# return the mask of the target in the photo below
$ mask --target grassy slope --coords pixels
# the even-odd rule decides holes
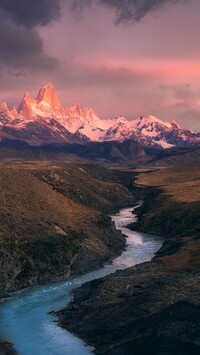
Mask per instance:
[[[166,167],[170,167],[175,166],[173,167],[184,166],[200,164],[200,151],[199,147],[195,147],[197,148],[183,149],[179,149],[175,148],[167,149],[161,152],[160,157],[158,154],[154,155],[152,155],[151,159],[147,164],[151,166],[157,167],[161,167],[165,166]]]
[[[136,183],[140,188],[138,194],[142,196],[146,196],[144,204],[140,210],[137,228],[147,232],[157,233],[166,236],[166,242],[152,262],[143,264],[114,274],[102,279],[86,284],[76,291],[74,301],[67,310],[61,311],[59,315],[61,324],[76,333],[97,348],[97,353],[113,354],[199,354],[200,350],[199,324],[200,314],[200,294],[199,289],[200,275],[199,271],[200,267],[200,240],[199,236],[200,206],[199,198],[200,190],[200,173],[199,166],[190,166],[182,168],[170,168],[139,174]]]
[[[162,191],[153,199],[153,203],[149,202],[141,210],[137,227],[141,230],[156,234],[160,234],[171,237],[169,241],[165,244],[158,254],[162,257],[162,263],[169,268],[176,268],[181,270],[195,267],[199,262],[197,255],[200,251],[200,240],[199,236],[200,230],[200,171],[199,166],[188,166],[176,168],[163,169],[150,173],[140,175],[136,181],[139,186],[150,187],[158,187]],[[166,256],[162,256],[163,252]]]
[[[13,163],[0,165],[0,221],[0,290],[3,296],[5,290],[11,290],[40,282],[49,281],[65,277],[97,267],[100,263],[110,258],[121,249],[124,243],[123,237],[114,229],[105,213],[113,212],[120,205],[133,203],[133,198],[129,191],[119,183],[106,181],[100,175],[97,179],[89,168],[72,164],[68,164],[45,162],[33,163]],[[112,181],[116,179],[111,171],[102,169],[103,174],[107,174]]]

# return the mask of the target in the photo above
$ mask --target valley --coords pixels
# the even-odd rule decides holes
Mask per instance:
[[[59,334],[65,334],[66,329],[94,348],[94,352],[104,354],[126,354],[143,355],[148,347],[148,354],[162,354],[176,355],[179,348],[181,355],[199,354],[199,299],[198,284],[199,280],[200,186],[200,163],[199,134],[181,128],[175,121],[164,122],[153,116],[142,116],[129,121],[122,117],[106,120],[100,119],[91,108],[83,109],[78,104],[62,108],[53,85],[49,84],[41,88],[35,100],[26,92],[18,108],[11,110],[3,103],[0,109],[0,267],[0,298],[12,297],[14,291],[29,290],[43,284],[51,308],[41,306],[44,319],[48,319],[47,312],[57,311]],[[164,238],[164,244],[150,262],[145,257],[152,249],[141,249],[140,266],[126,251],[126,239],[109,216],[124,207],[135,206],[139,200],[144,202],[136,208],[137,220],[130,221],[128,236],[139,234],[145,243],[161,246],[159,238]],[[71,302],[66,307],[64,288],[51,287],[51,283],[58,283],[69,282],[65,295],[70,302],[67,292],[79,286]],[[119,256],[128,257],[124,264],[130,267],[108,274],[97,270],[111,270]],[[1,340],[0,351],[1,355],[11,355],[15,353],[12,345]],[[5,312],[2,326],[12,326]],[[72,287],[70,281],[77,277],[84,281],[78,282]],[[136,243],[132,251],[136,258],[139,248]],[[60,296],[63,303],[54,309]],[[25,321],[20,311],[20,300],[18,314],[21,320]],[[28,337],[34,342],[34,335],[29,333]],[[95,278],[86,278],[93,271]],[[35,333],[40,334],[35,323]],[[133,261],[128,265],[129,258]]]
[[[120,207],[129,205],[135,201],[133,196],[120,182],[117,176],[110,170],[102,167],[98,172],[98,177],[94,175],[93,170],[86,166],[71,164],[55,164],[48,162],[13,163],[2,163],[0,167],[1,186],[0,193],[1,202],[0,209],[1,220],[0,231],[0,243],[1,247],[0,262],[1,267],[0,278],[0,291],[2,296],[11,291],[43,282],[52,281],[94,269],[105,261],[120,253],[124,246],[125,241],[122,235],[116,231],[107,215],[115,211]]]
[[[128,227],[141,233],[162,236],[165,242],[151,262],[146,262],[85,284],[75,291],[74,299],[67,308],[58,312],[59,324],[91,345],[97,353],[108,354],[143,354],[147,346],[150,354],[165,352],[176,354],[179,347],[184,354],[195,354],[199,352],[198,339],[198,323],[199,301],[198,287],[199,277],[199,251],[200,181],[198,149],[175,150],[163,152],[145,152],[147,159],[142,162],[135,160],[136,168],[124,165],[94,163],[90,160],[84,164],[67,161],[61,151],[51,152],[53,160],[41,149],[33,152],[33,158],[28,160],[30,151],[14,148],[2,148],[0,170],[1,183],[0,230],[1,238],[0,271],[1,297],[12,296],[12,292],[38,285],[70,279],[76,275],[85,274],[100,267],[106,262],[121,254],[125,247],[125,239],[112,223],[109,215],[117,212],[119,208],[133,205],[139,200],[143,200],[143,205],[136,209],[138,220]],[[0,347],[2,355],[15,353],[11,345],[2,341]]]
[[[142,264],[126,270],[117,272],[100,280],[88,283],[75,291],[74,299],[67,309],[59,312],[60,324],[67,329],[78,335],[89,344],[95,347],[96,353],[107,354],[145,354],[148,348],[148,354],[199,354],[199,314],[200,310],[199,297],[199,259],[200,245],[199,241],[200,225],[200,206],[199,202],[200,184],[200,171],[199,166],[176,167],[139,172],[134,183],[134,190],[136,195],[144,200],[143,205],[137,210],[138,220],[132,227],[142,232],[165,236],[165,242],[151,262]]]
[[[134,207],[122,208],[117,214],[110,216],[115,225],[116,229],[121,231],[127,236],[126,243],[126,247],[120,256],[113,258],[112,262],[106,263],[100,268],[92,272],[85,273],[76,277],[72,277],[67,280],[35,287],[20,293],[12,294],[10,298],[4,301],[0,306],[0,335],[11,341],[19,354],[24,355],[28,354],[31,355],[64,355],[88,355],[92,354],[92,349],[85,344],[82,340],[61,328],[57,322],[57,318],[52,310],[58,310],[65,306],[69,303],[72,295],[72,290],[90,280],[97,280],[101,277],[142,262],[151,259],[162,244],[162,239],[130,231],[127,225],[135,220]]]
[[[0,285],[0,355],[200,355],[200,79],[199,15],[200,0],[0,0]]]

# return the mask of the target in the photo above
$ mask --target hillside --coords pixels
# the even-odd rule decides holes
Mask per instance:
[[[12,290],[46,281],[51,281],[89,270],[97,267],[104,261],[112,258],[114,254],[118,254],[124,245],[125,241],[121,234],[116,231],[106,214],[114,211],[120,206],[132,204],[134,199],[131,193],[122,185],[118,182],[112,171],[101,168],[102,176],[98,173],[98,178],[94,175],[90,167],[70,164],[56,164],[49,162],[28,163],[0,163],[0,217],[1,221],[0,228],[0,244],[1,248],[0,259],[0,291],[2,295]],[[103,175],[109,176],[104,180]]]
[[[90,142],[83,145],[77,144],[50,144],[39,147],[30,146],[29,144],[17,141],[6,140],[0,143],[0,161],[8,162],[19,161],[17,162],[49,161],[71,163],[77,163],[84,164],[88,163],[113,166],[126,166],[130,168],[165,167],[198,164],[200,163],[200,148],[174,148],[163,150],[144,148],[137,142],[133,140],[127,140],[123,142],[112,141],[108,142]]]
[[[145,152],[147,157],[149,157],[149,161],[145,162],[146,166],[155,167],[171,167],[184,166],[200,164],[200,148],[196,146],[196,148],[185,149],[173,148],[166,150],[158,152],[158,151],[146,149]]]
[[[10,159],[27,161],[34,160],[49,160],[69,162],[81,162],[79,163],[97,162],[101,164],[128,165],[136,167],[143,161],[148,161],[149,159],[141,145],[137,142],[132,140],[127,140],[123,142],[112,141],[110,142],[91,142],[83,144],[49,144],[38,147],[34,147],[26,143],[20,142],[16,140],[5,140],[0,143],[0,160],[8,161]]]
[[[68,308],[58,313],[60,324],[81,337],[96,348],[96,353],[107,354],[171,354],[198,354],[200,350],[199,327],[200,305],[199,283],[200,279],[199,269],[200,265],[199,257],[200,247],[199,235],[200,231],[200,173],[199,166],[183,166],[138,173],[134,186],[137,196],[144,199],[144,204],[138,211],[138,223],[132,227],[144,232],[165,236],[165,243],[152,262],[145,263],[94,281],[86,284],[76,291],[74,300]]]

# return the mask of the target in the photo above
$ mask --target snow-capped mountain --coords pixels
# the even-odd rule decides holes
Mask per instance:
[[[144,146],[149,146],[167,148],[174,146],[178,146],[182,147],[200,144],[200,133],[194,134],[189,130],[184,130],[174,121],[168,122],[164,122],[153,116],[144,116],[131,120],[121,117],[114,119],[102,119],[90,108],[81,108],[79,104],[62,107],[57,94],[52,84],[48,84],[39,90],[35,100],[27,91],[25,93],[17,109],[9,110],[5,102],[0,105],[0,139],[8,138],[23,141],[33,145],[39,145],[55,143],[84,143],[87,141],[101,142],[106,141],[117,141],[122,142],[128,139],[132,139],[139,142]]]

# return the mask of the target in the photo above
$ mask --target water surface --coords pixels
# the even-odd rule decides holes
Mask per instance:
[[[156,252],[162,245],[162,240],[152,236],[132,231],[126,226],[135,221],[136,217],[132,212],[134,207],[121,209],[119,213],[111,217],[117,228],[123,232],[127,237],[127,241],[126,250],[109,264],[98,270],[61,282],[48,284],[43,286],[38,286],[22,292],[14,294],[10,299],[6,299],[0,306],[0,337],[13,343],[19,355],[85,355],[92,354],[92,350],[84,344],[84,342],[65,330],[59,327],[49,312],[59,310],[65,307],[70,301],[72,297],[71,291],[86,282],[112,273],[119,269],[123,269],[152,259]]]

